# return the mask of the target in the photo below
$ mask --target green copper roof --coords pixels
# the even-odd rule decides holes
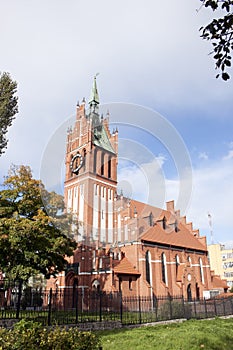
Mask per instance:
[[[92,88],[90,98],[89,100],[89,104],[92,104],[93,102],[97,104],[99,104],[99,97],[98,93],[96,80],[96,76],[94,76],[94,79]]]
[[[111,144],[106,131],[103,125],[100,126],[95,128],[94,130],[93,141],[94,145],[98,146],[112,153],[116,153],[115,152]]]
[[[108,137],[108,135],[105,128],[101,122],[100,119],[98,109],[99,101],[99,97],[97,87],[96,79],[97,73],[94,77],[94,79],[90,97],[89,104],[90,106],[89,117],[92,121],[93,133],[93,141],[92,139],[93,144],[105,150],[115,154],[115,152]]]

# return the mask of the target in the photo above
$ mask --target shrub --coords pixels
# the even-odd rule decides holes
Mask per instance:
[[[0,350],[30,350],[34,349],[43,350],[96,350],[100,348],[100,340],[98,336],[90,332],[81,332],[76,328],[65,329],[57,327],[53,329],[46,329],[41,324],[31,321],[21,320],[23,321],[18,322],[12,330],[0,329]]]

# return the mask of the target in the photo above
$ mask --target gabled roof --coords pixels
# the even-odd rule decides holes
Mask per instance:
[[[169,213],[165,210],[160,208],[135,200],[132,199],[130,202],[130,206],[132,209],[136,209],[138,216],[143,217],[147,217],[151,214],[153,215],[155,219],[156,219],[162,216],[163,217],[164,217],[166,212],[167,214]]]
[[[114,273],[119,274],[136,275],[141,275],[133,266],[126,257],[123,257],[119,262],[114,268]]]
[[[93,139],[93,144],[106,150],[110,152],[115,154],[115,152],[108,137],[107,133],[105,129],[104,125],[100,125],[100,126],[95,129],[97,130],[94,130]]]
[[[224,278],[224,280],[218,275],[212,275],[211,277],[212,287],[217,289],[221,288],[223,289],[227,289],[230,287],[227,284],[227,282]]]
[[[171,232],[162,229],[162,227],[158,224],[150,228],[141,236],[141,240],[144,241],[165,245],[178,247],[187,248],[200,251],[207,251],[207,248],[183,225],[180,222],[178,225],[178,233],[174,230],[170,231]]]

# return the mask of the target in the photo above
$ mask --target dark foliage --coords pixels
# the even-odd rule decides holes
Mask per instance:
[[[207,8],[211,8],[216,13],[217,17],[212,20],[209,24],[204,27],[200,27],[201,33],[201,37],[205,40],[210,40],[213,46],[213,50],[211,53],[215,61],[215,67],[218,71],[217,78],[220,77],[225,81],[231,78],[228,72],[231,65],[232,54],[233,46],[233,14],[232,10],[233,2],[232,0],[202,0],[203,6]]]
[[[15,117],[15,115],[18,111],[18,99],[15,95],[17,88],[17,83],[11,79],[10,74],[5,72],[0,75],[0,155],[4,152],[7,146],[8,141],[6,138],[6,134],[8,130],[8,127],[12,125],[12,122]]]

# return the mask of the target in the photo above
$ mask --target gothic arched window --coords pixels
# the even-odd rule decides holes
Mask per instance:
[[[187,260],[189,264],[190,268],[192,265],[192,261],[190,256],[188,256]]]
[[[204,283],[204,278],[203,267],[203,263],[201,258],[199,258],[199,262],[200,272],[200,278],[202,283]]]
[[[111,178],[111,158],[109,155],[108,162],[108,178]]]
[[[178,270],[180,263],[178,253],[175,258],[176,266],[176,279],[178,276]]]
[[[86,149],[83,149],[83,171],[86,171]]]
[[[104,157],[105,155],[103,151],[101,154],[101,175],[104,175]]]
[[[151,255],[149,251],[147,251],[145,256],[146,262],[146,280],[150,285],[151,283]]]
[[[132,291],[132,278],[129,278],[129,290]]]
[[[94,150],[93,165],[93,172],[95,175],[96,171],[97,159],[97,149]]]
[[[162,275],[162,280],[166,285],[167,283],[167,270],[166,261],[166,257],[165,253],[162,253],[161,257],[161,261]]]

